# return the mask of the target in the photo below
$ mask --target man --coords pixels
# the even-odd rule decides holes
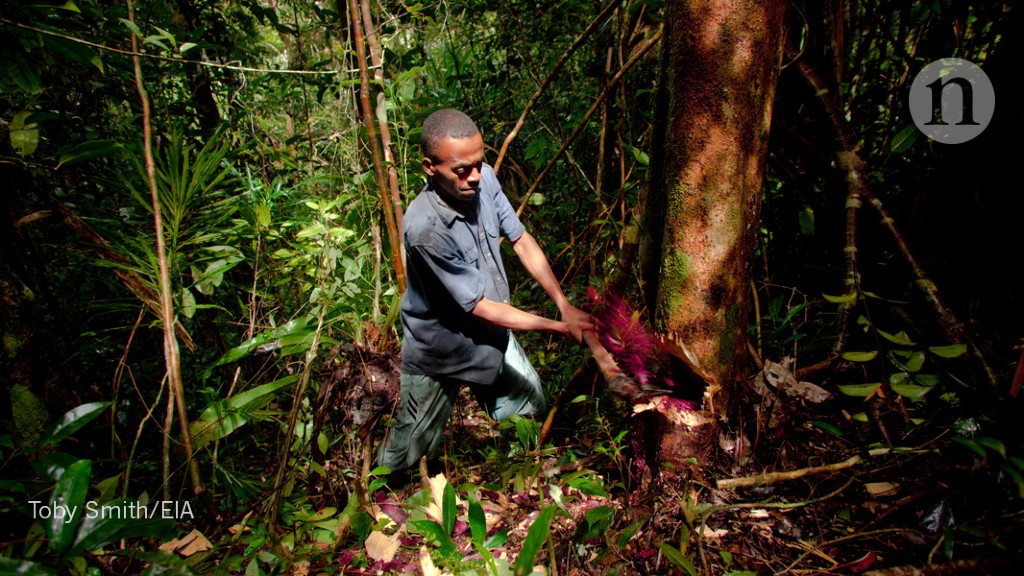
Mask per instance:
[[[536,417],[547,409],[538,375],[509,330],[530,330],[564,334],[580,342],[584,331],[593,329],[591,316],[569,304],[536,240],[526,231],[502,191],[492,167],[484,163],[484,143],[475,123],[461,111],[445,109],[434,112],[424,121],[421,140],[424,157],[421,164],[430,181],[411,203],[404,217],[403,232],[407,262],[408,287],[401,304],[401,319],[404,333],[401,369],[401,400],[396,419],[378,457],[379,463],[397,471],[416,465],[422,455],[432,458],[440,448],[444,429],[461,386],[468,385],[493,420],[506,419],[513,414]],[[511,306],[509,287],[499,251],[500,236],[507,238],[524,266],[556,304],[562,320],[546,319]]]

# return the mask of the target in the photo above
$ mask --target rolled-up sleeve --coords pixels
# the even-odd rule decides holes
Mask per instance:
[[[447,292],[454,303],[465,312],[470,312],[485,295],[486,279],[483,273],[477,269],[474,261],[467,260],[466,256],[455,251],[437,246],[433,243],[408,246],[411,265],[422,268],[418,271],[421,278],[428,278],[435,282],[434,290]]]
[[[493,191],[493,195],[491,199],[500,229],[502,235],[511,242],[515,242],[524,233],[525,229],[503,191],[491,166],[486,164],[482,174],[482,178],[489,180],[489,186],[481,188]]]

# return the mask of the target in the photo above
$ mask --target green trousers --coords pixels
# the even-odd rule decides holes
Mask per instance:
[[[504,356],[504,363],[495,382],[489,385],[471,383],[451,378],[401,373],[401,397],[396,418],[377,456],[378,463],[396,471],[411,467],[417,464],[421,456],[434,457],[441,446],[445,428],[461,386],[468,385],[480,404],[494,420],[504,420],[514,414],[530,417],[542,414],[547,410],[538,375],[515,338],[510,334],[508,347]]]

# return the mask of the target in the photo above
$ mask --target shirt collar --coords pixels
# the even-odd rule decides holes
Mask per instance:
[[[451,226],[455,220],[460,219],[467,220],[471,215],[471,211],[473,211],[479,206],[479,194],[471,205],[461,210],[454,207],[447,203],[445,199],[440,195],[432,185],[428,185],[426,192],[429,200],[435,211],[447,227]]]

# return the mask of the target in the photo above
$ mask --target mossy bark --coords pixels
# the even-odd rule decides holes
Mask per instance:
[[[701,410],[709,423],[723,417],[730,391],[744,370],[751,253],[759,230],[760,202],[773,100],[783,52],[785,1],[724,0],[708,1],[687,0],[668,3],[661,86],[663,97],[658,122],[664,126],[663,139],[651,157],[662,165],[654,168],[646,207],[646,254],[658,264],[648,267],[646,292],[656,325],[691,352],[712,383],[706,390]],[[698,455],[714,426],[705,425],[699,428],[666,426],[662,438],[662,456],[675,461]]]

